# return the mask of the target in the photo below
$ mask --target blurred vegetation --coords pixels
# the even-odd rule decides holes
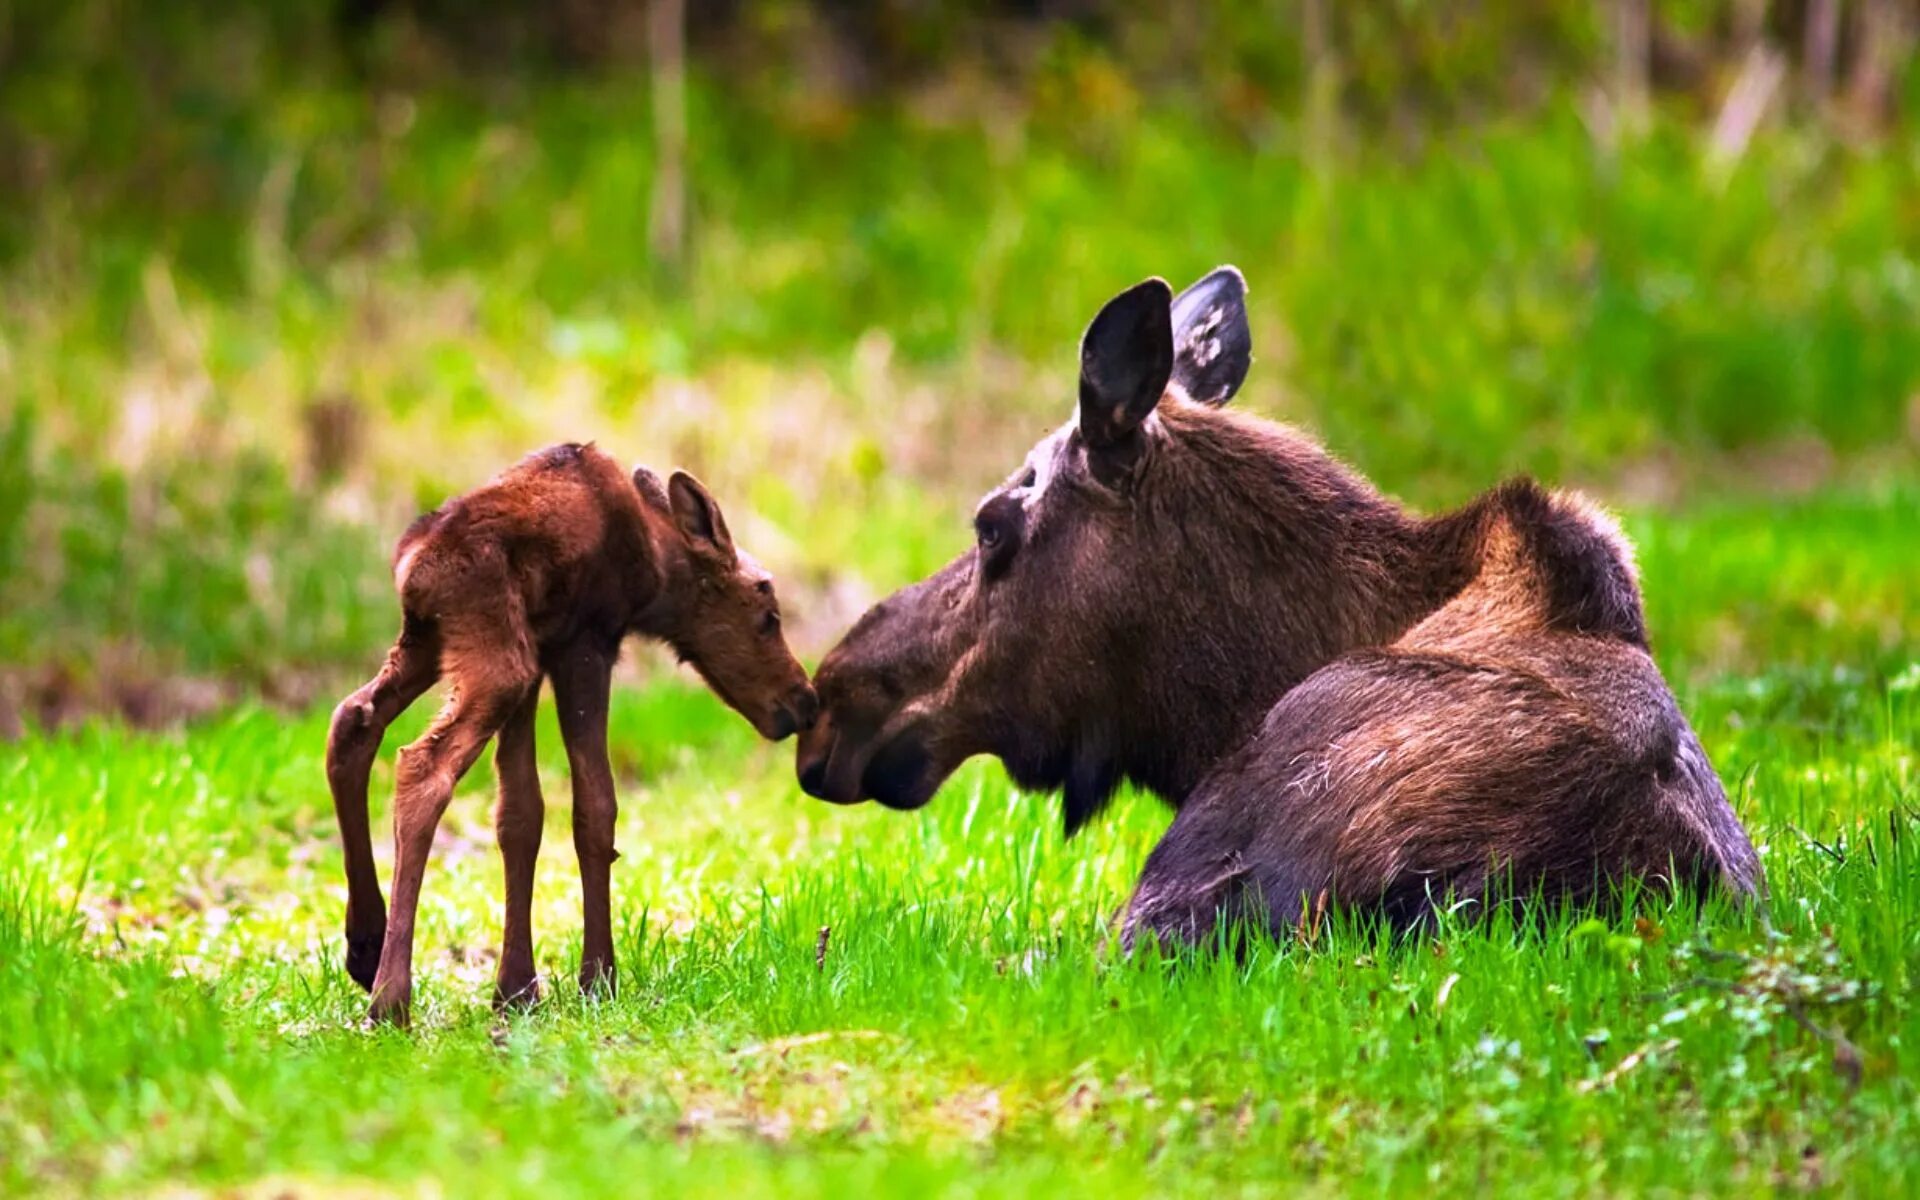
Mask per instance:
[[[1898,1190],[1915,1172],[1915,735],[1920,669],[1920,90],[1913,0],[1364,0],[770,0],[276,0],[0,0],[0,739],[0,912],[0,1188],[105,1193],[183,1184],[294,1192],[394,1185],[545,1194],[593,1185],[740,1194],[1057,1193],[1064,1177],[1122,1194],[1341,1186],[1546,1191]],[[361,1035],[362,996],[339,974],[323,710],[284,713],[371,669],[396,623],[385,550],[411,516],[543,443],[592,436],[626,459],[692,468],[717,489],[736,535],[779,572],[796,641],[817,652],[870,600],[962,548],[972,499],[1072,408],[1075,339],[1101,300],[1147,273],[1184,281],[1225,260],[1250,276],[1258,362],[1239,404],[1311,428],[1393,493],[1432,508],[1526,470],[1618,504],[1639,551],[1655,648],[1764,854],[1773,898],[1760,918],[1650,904],[1620,921],[1487,922],[1396,948],[1344,927],[1187,972],[1111,955],[1108,921],[1166,815],[1139,795],[1072,843],[991,764],[970,764],[923,816],[796,807],[789,761],[691,683],[620,689],[611,716],[622,793],[621,998],[585,1001],[562,984],[537,1016],[496,1023],[483,1014],[497,877],[481,770],[449,812],[423,908],[421,1033]],[[564,756],[546,709],[540,735],[548,798],[539,963],[552,983],[575,969]],[[275,702],[160,735],[82,719],[101,710],[152,723],[256,697]],[[424,703],[387,740],[418,736]]]
[[[645,6],[616,0],[545,6],[312,1],[234,8],[0,0],[0,660],[22,666],[10,702],[57,717],[66,694],[179,672],[301,694],[302,683],[370,662],[392,617],[383,546],[415,510],[546,441],[597,436],[622,456],[701,472],[744,520],[741,536],[790,579],[816,648],[875,593],[943,559],[963,540],[956,518],[1036,434],[1069,412],[1074,340],[1106,295],[1145,274],[1184,279],[1233,260],[1249,274],[1259,361],[1242,404],[1311,427],[1390,490],[1427,505],[1453,502],[1516,470],[1591,487],[1628,507],[1700,513],[1699,525],[1740,541],[1782,490],[1844,493],[1814,511],[1860,511],[1875,580],[1818,626],[1852,631],[1833,643],[1724,636],[1687,608],[1673,616],[1684,663],[1751,661],[1752,654],[1899,656],[1915,601],[1893,570],[1915,516],[1915,441],[1920,441],[1920,156],[1913,135],[1915,18],[1908,5],[771,3],[690,5],[685,254],[662,258],[648,235],[658,164]],[[1759,629],[1817,608],[1825,571],[1754,568]],[[1686,543],[1691,515],[1642,536]]]

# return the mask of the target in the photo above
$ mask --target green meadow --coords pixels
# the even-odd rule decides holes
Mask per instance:
[[[555,729],[541,729],[550,807],[535,913],[547,1001],[530,1015],[496,1018],[487,1006],[501,901],[483,777],[466,784],[442,828],[423,904],[414,1033],[364,1027],[364,997],[340,969],[341,887],[321,760],[326,716],[246,708],[159,735],[103,722],[13,745],[0,780],[7,828],[0,952],[5,1187],[59,1193],[150,1192],[167,1180],[250,1194],[644,1192],[1049,1194],[1064,1188],[1150,1195],[1294,1187],[1390,1193],[1461,1186],[1517,1192],[1760,1192],[1820,1186],[1883,1195],[1911,1188],[1920,1118],[1920,811],[1915,798],[1920,672],[1890,678],[1829,668],[1753,673],[1688,688],[1685,697],[1763,852],[1772,898],[1759,914],[1647,901],[1617,923],[1568,914],[1543,926],[1481,921],[1400,946],[1339,925],[1248,957],[1181,964],[1112,954],[1108,923],[1167,816],[1151,797],[1126,796],[1111,819],[1067,843],[1050,799],[1018,794],[991,765],[968,766],[922,814],[833,810],[799,796],[784,749],[768,747],[703,692],[666,680],[618,692],[613,723],[623,785],[615,900],[622,987],[616,999],[582,997],[574,985],[579,904]],[[1660,573],[1648,585],[1679,590],[1705,581]]]
[[[1602,137],[1572,98],[1399,142],[1355,128],[1320,144],[1297,122],[1227,126],[1067,44],[1013,109],[810,104],[694,72],[688,256],[671,270],[649,258],[644,210],[654,166],[645,85],[615,76],[359,91],[325,71],[209,77],[143,124],[139,81],[110,62],[92,74],[19,73],[0,86],[13,133],[48,148],[0,221],[0,1192],[64,1195],[1011,1195],[1916,1193],[1920,1171],[1920,158],[1907,131],[1849,140],[1797,121],[1767,126],[1732,159],[1708,151],[1701,115],[1659,108],[1643,128]],[[372,1029],[341,961],[344,889],[322,761],[329,706],[374,669],[398,624],[385,553],[410,516],[544,443],[592,437],[626,460],[694,469],[721,499],[738,540],[777,571],[797,646],[812,663],[866,605],[964,548],[971,504],[1072,408],[1076,337],[1102,299],[1148,273],[1184,282],[1227,260],[1249,276],[1257,362],[1239,405],[1310,429],[1392,494],[1434,510],[1523,471],[1611,504],[1636,542],[1655,650],[1762,853],[1770,894],[1754,911],[1640,897],[1618,918],[1447,920],[1431,938],[1397,944],[1339,921],[1236,958],[1119,957],[1110,925],[1169,811],[1140,794],[1070,841],[1053,797],[1020,794],[993,762],[970,763],[918,814],[817,804],[793,783],[791,746],[767,746],[656,647],[630,646],[611,714],[622,858],[613,871],[620,992],[582,997],[565,757],[548,711],[539,744],[548,813],[534,912],[544,1003],[509,1017],[488,1008],[502,898],[486,761],[464,782],[441,829],[420,909],[414,1030]],[[377,852],[385,871],[393,749],[425,727],[431,698],[395,726],[373,782]]]

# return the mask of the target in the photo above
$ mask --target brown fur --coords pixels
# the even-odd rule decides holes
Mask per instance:
[[[812,724],[818,702],[781,635],[770,577],[734,546],[718,507],[695,479],[677,472],[666,486],[642,467],[630,477],[611,457],[591,446],[567,444],[536,453],[486,484],[414,522],[395,548],[394,573],[403,611],[403,630],[378,676],[340,703],[330,727],[326,765],[345,850],[349,894],[346,924],[348,973],[373,993],[373,1015],[404,1022],[409,1014],[413,923],[432,836],[456,784],[497,734],[496,832],[506,869],[506,915],[495,1002],[529,1001],[536,989],[530,926],[531,890],[545,812],[534,755],[534,722],[541,680],[551,679],[573,779],[575,847],[580,860],[585,914],[581,977],[582,988],[613,985],[614,974],[607,873],[614,858],[615,791],[605,745],[610,672],[627,633],[666,641],[765,736],[775,739]],[[447,701],[425,735],[399,752],[394,812],[395,860],[392,913],[385,908],[371,854],[367,802],[369,772],[388,724],[443,676],[449,684]]]
[[[1182,939],[1201,936],[1223,910],[1287,921],[1319,893],[1414,920],[1431,894],[1479,895],[1495,877],[1581,896],[1629,875],[1715,883],[1744,896],[1759,886],[1754,852],[1648,654],[1638,587],[1624,538],[1589,506],[1518,480],[1449,515],[1428,519],[1409,514],[1295,431],[1219,409],[1246,367],[1188,361],[1189,321],[1203,320],[1243,355],[1247,344],[1235,273],[1217,272],[1175,301],[1157,280],[1122,294],[1093,322],[1083,343],[1080,417],[1035,448],[1024,467],[979,506],[976,547],[932,577],[877,604],[824,660],[817,678],[825,713],[797,754],[802,786],[822,798],[918,807],[966,756],[994,753],[1025,788],[1062,789],[1069,833],[1094,816],[1123,778],[1159,793],[1181,811],[1145,870],[1127,925]]]

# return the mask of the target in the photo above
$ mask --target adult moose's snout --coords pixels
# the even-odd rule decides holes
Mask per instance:
[[[858,801],[857,780],[847,779],[836,780],[832,767],[839,739],[830,713],[822,712],[815,723],[799,738],[796,750],[796,775],[803,791],[814,798],[840,804],[850,804]]]
[[[803,791],[817,799],[829,799],[825,793],[829,761],[833,743],[831,719],[823,716],[809,731],[801,736],[796,746],[796,775]]]
[[[803,748],[796,763],[796,773],[802,790],[814,798],[824,799],[823,791],[825,786],[827,770],[827,755],[817,754],[809,758]]]

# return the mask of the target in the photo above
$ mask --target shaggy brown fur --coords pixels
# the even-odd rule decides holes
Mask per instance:
[[[1409,514],[1295,431],[1219,409],[1245,375],[1248,343],[1239,274],[1224,268],[1175,299],[1157,279],[1116,297],[1083,340],[1080,412],[976,511],[977,546],[932,577],[877,604],[824,660],[817,678],[825,715],[798,750],[801,785],[820,798],[918,807],[965,757],[997,754],[1022,787],[1063,790],[1069,833],[1096,814],[1123,778],[1157,792],[1182,811],[1146,868],[1127,923],[1182,939],[1203,935],[1219,912],[1259,909],[1284,922],[1321,893],[1410,920],[1432,894],[1477,894],[1495,877],[1583,896],[1626,875],[1712,881],[1745,896],[1759,885],[1754,852],[1648,654],[1639,592],[1624,539],[1593,509],[1520,480],[1452,514],[1428,520]]]
[[[413,926],[421,881],[435,830],[455,785],[495,734],[499,790],[495,825],[506,873],[505,932],[494,997],[499,1005],[533,999],[536,986],[530,925],[531,890],[545,812],[534,757],[534,719],[542,678],[552,682],[572,774],[574,839],[581,869],[585,913],[581,987],[611,986],[615,977],[607,877],[614,858],[615,791],[605,743],[610,674],[624,637],[631,632],[666,641],[765,736],[776,740],[813,723],[818,701],[782,636],[771,577],[735,547],[716,503],[693,477],[676,472],[665,486],[644,467],[629,476],[610,456],[590,445],[567,444],[536,453],[486,484],[414,522],[396,548],[394,568],[404,627],[380,674],[341,703],[330,726],[326,765],[345,850],[349,894],[346,923],[348,973],[373,993],[372,1015],[405,1023],[409,1012]],[[367,798],[370,769],[388,725],[442,676],[450,683],[446,703],[424,736],[399,752],[395,806],[395,860],[391,914],[383,903],[371,853]]]

